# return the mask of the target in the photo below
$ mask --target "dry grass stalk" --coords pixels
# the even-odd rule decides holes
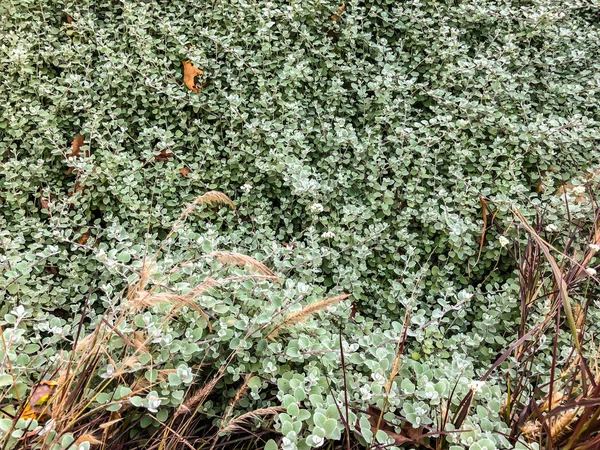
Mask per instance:
[[[554,392],[550,403],[548,397],[540,408],[540,411],[543,412],[549,409],[553,409],[560,404],[561,401],[566,397],[563,393],[559,392]]]
[[[231,403],[230,404],[228,413],[230,413],[233,408],[239,401],[245,393],[247,391],[248,387],[249,380],[251,379],[254,374],[253,373],[249,373],[244,380],[243,384],[241,385]]]
[[[273,278],[279,281],[278,276],[262,263],[255,259],[246,255],[234,252],[215,251],[206,256],[216,258],[220,262],[226,264],[242,267],[249,267],[263,274]]]
[[[521,431],[524,438],[529,442],[533,442],[538,440],[540,435],[541,429],[541,424],[536,420],[534,421],[528,421],[521,427]]]
[[[145,377],[141,376],[139,377],[138,377],[132,382],[130,386],[129,386],[132,391],[137,393],[141,393],[149,391],[151,384]]]
[[[108,421],[103,423],[98,426],[101,431],[102,429],[102,439],[105,443],[110,442],[111,439],[118,433],[120,429],[118,425],[124,420],[119,412],[112,412],[108,418],[107,417]],[[100,447],[103,449],[107,448],[106,447]]]
[[[584,310],[580,304],[578,303],[574,303],[573,308],[573,314],[576,321],[576,323],[577,329],[581,329],[584,325],[586,320],[586,315]]]
[[[152,266],[155,262],[158,255],[163,248],[165,244],[170,238],[182,225],[187,216],[193,213],[197,205],[202,204],[211,205],[224,204],[229,206],[234,210],[236,209],[234,204],[230,198],[224,193],[217,191],[210,191],[198,197],[183,210],[178,218],[174,223],[168,234],[154,254],[149,260],[148,266]],[[139,283],[138,284],[138,289],[140,290],[144,287],[144,283],[148,278],[148,274],[144,274],[142,270],[142,275]],[[145,261],[143,271],[146,267],[146,263]]]
[[[150,279],[153,271],[156,270],[155,261],[153,260],[144,260],[143,266],[140,272],[140,277],[139,281],[135,290],[139,291],[144,290]],[[136,293],[131,291],[130,295],[134,295]]]
[[[234,211],[236,208],[232,200],[225,194],[221,192],[217,191],[210,191],[198,197],[193,201],[190,213],[195,207],[197,205],[203,204],[211,206],[218,205],[226,205],[230,206]]]
[[[78,342],[74,350],[77,353],[90,353],[91,349],[95,347],[98,341],[98,337],[104,326],[103,324],[99,324],[97,329],[92,333],[86,336]]]
[[[99,425],[99,428],[103,430],[107,429],[120,422],[123,421],[123,418],[116,418],[118,419],[111,420],[107,422],[103,423]]]
[[[161,369],[157,371],[157,377],[158,381],[164,381],[168,379],[169,374],[176,373],[177,373],[177,369]]]
[[[570,430],[570,425],[575,421],[578,410],[577,408],[570,410],[566,411],[557,418],[553,420],[550,426],[550,436],[553,441],[555,441],[562,435],[563,435]]]
[[[323,299],[313,303],[307,306],[300,311],[289,316],[285,320],[275,327],[267,337],[269,340],[273,340],[277,335],[280,329],[286,327],[301,323],[314,314],[349,298],[351,294],[344,294],[339,296]]]
[[[193,299],[195,295],[184,295],[164,293],[154,293],[146,291],[141,291],[136,294],[134,298],[128,302],[131,313],[144,309],[153,307],[161,303],[170,303],[175,309],[177,311],[183,307],[186,306],[198,312],[206,321],[211,332],[212,331],[208,315],[195,303]]]
[[[204,281],[194,288],[188,295],[194,298],[203,295],[207,290],[220,284],[222,284],[220,280],[218,280],[209,277]]]
[[[122,370],[126,369],[131,368],[136,365],[139,361],[139,355],[150,353],[146,345],[147,339],[143,331],[136,331],[131,338],[131,342],[132,342],[136,349],[134,353],[126,358],[121,365]]]
[[[221,204],[229,206],[235,210],[235,206],[232,200],[225,194],[221,192],[217,191],[209,191],[204,194],[197,197],[183,210],[176,224],[176,225],[184,218],[189,215],[193,213],[197,206],[202,204],[212,206]]]
[[[228,420],[232,413],[234,408],[247,390],[249,381],[253,375],[253,373],[249,373],[240,387],[237,391],[236,394],[230,403],[223,417],[222,422],[216,434],[215,432],[215,438],[211,447],[212,450],[217,442],[220,434],[226,426]]]
[[[84,433],[77,438],[75,442],[75,446],[77,449],[77,447],[85,442],[88,442],[90,446],[103,444],[102,443],[102,442],[96,438],[93,434],[89,433]]]
[[[272,407],[259,409],[244,414],[231,420],[221,431],[221,433],[228,433],[236,431],[242,430],[246,427],[250,426],[252,420],[260,419],[267,416],[271,415],[275,415],[286,410],[282,407],[278,406],[276,407]]]
[[[179,406],[176,412],[176,415],[184,414],[188,414],[195,410],[199,405],[203,404],[206,399],[210,394],[219,380],[220,380],[223,374],[219,373],[208,383],[200,389],[183,403]]]

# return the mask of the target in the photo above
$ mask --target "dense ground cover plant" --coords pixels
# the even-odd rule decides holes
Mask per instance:
[[[514,262],[528,259],[510,246],[533,238],[513,215],[516,206],[533,225],[537,210],[545,223],[535,231],[549,241],[565,242],[574,223],[595,228],[595,177],[599,137],[600,42],[598,5],[587,1],[385,1],[336,3],[331,1],[291,2],[36,1],[17,0],[0,3],[0,212],[0,314],[3,337],[0,364],[3,445],[64,448],[105,441],[114,446],[218,446],[220,435],[261,423],[255,445],[308,448],[350,437],[353,444],[401,444],[412,428],[413,441],[452,449],[535,448],[548,435],[524,407],[523,420],[505,412],[521,408],[523,396],[535,391],[555,359],[544,345],[528,371],[527,384],[509,392],[506,374],[513,383],[524,353],[511,353],[483,384],[478,381],[509,345],[548,317],[547,305],[523,308],[524,277]],[[37,381],[56,380],[52,422],[16,420]],[[569,358],[574,336],[562,322],[555,332],[557,352]],[[195,93],[183,84],[183,60],[202,70]],[[568,181],[568,209],[556,189]],[[530,439],[519,438],[520,426],[530,423]],[[590,303],[585,310],[594,324],[598,306]],[[539,257],[541,273],[550,274],[547,259]],[[276,329],[294,314],[302,317]],[[386,408],[381,422],[375,408]],[[451,432],[459,417],[461,431]]]

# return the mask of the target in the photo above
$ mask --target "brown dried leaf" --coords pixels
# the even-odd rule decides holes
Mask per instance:
[[[195,84],[195,77],[199,75],[204,75],[203,71],[197,68],[192,65],[191,61],[183,61],[184,77],[184,84],[191,90],[196,93],[200,92],[201,88]]]
[[[31,395],[20,417],[21,418],[26,419],[33,418],[39,421],[50,417],[50,412],[49,401],[54,393],[58,383],[50,380],[46,380],[41,382],[32,388]]]
[[[341,15],[344,11],[346,6],[345,2],[344,4],[343,2],[337,10],[336,13],[331,16],[331,20],[335,22],[337,22],[341,17]]]
[[[191,172],[192,171],[186,168],[181,168],[179,171],[182,176],[186,178],[188,177]]]
[[[88,240],[90,236],[91,235],[89,231],[87,232],[82,234],[78,240],[78,243],[81,245],[86,245]]]
[[[76,136],[72,142],[71,146],[72,150],[68,157],[78,157],[81,151],[81,148],[84,144],[85,135],[80,135]],[[71,174],[75,169],[74,167],[70,167],[67,172],[67,175]],[[86,156],[90,155],[89,151],[86,151]]]
[[[352,302],[351,305],[351,311],[349,317],[350,320],[354,320],[355,317],[358,311],[358,308],[356,302]]]
[[[598,169],[593,172],[590,172],[586,173],[585,178],[588,180],[592,180],[599,175],[600,175],[600,169]]]
[[[49,202],[51,198],[52,197],[46,197],[44,194],[43,190],[40,190],[40,203],[43,209],[48,210],[49,210]]]
[[[155,159],[158,161],[164,162],[168,160],[170,158],[174,156],[174,154],[169,152],[165,149],[162,149],[159,154],[155,156]]]
[[[50,209],[50,202],[57,199],[56,195],[49,193],[51,194],[45,194],[44,190],[40,190],[40,204],[41,208],[46,210],[49,217],[53,216],[52,215],[52,211]]]
[[[481,202],[482,212],[483,226],[479,241],[479,250],[477,259],[477,263],[479,261],[482,251],[486,241],[486,235],[488,228],[488,208],[487,203],[483,196],[479,196],[480,204]]]
[[[78,156],[81,151],[81,148],[84,144],[84,140],[85,136],[83,135],[77,135],[72,142],[71,146],[72,150],[68,157],[74,157]]]
[[[543,193],[545,190],[544,184],[544,180],[545,179],[541,178],[537,181],[536,186],[536,192],[541,193]]]
[[[558,196],[563,196],[566,194],[564,193],[569,193],[575,190],[576,186],[564,184],[559,187],[556,192],[557,197]],[[575,200],[577,203],[581,203],[586,201],[586,195],[584,194],[582,195],[577,195],[575,196]]]
[[[84,191],[86,188],[77,181],[76,181],[74,186],[74,190],[72,192],[68,192],[67,196],[70,197],[71,197],[76,193],[82,191]]]

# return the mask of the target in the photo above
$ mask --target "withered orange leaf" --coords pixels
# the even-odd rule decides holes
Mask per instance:
[[[184,84],[191,90],[196,93],[200,92],[201,88],[195,84],[195,77],[199,75],[204,75],[203,71],[197,68],[192,65],[191,61],[183,61],[184,77]]]
[[[337,22],[341,17],[341,15],[344,11],[346,6],[345,2],[344,4],[343,2],[337,10],[336,13],[331,16],[331,20],[335,22]]]
[[[166,161],[170,158],[174,156],[174,154],[169,152],[165,149],[162,149],[159,154],[155,156],[155,159],[158,161],[162,161],[162,162]]]
[[[557,190],[555,195],[560,196],[564,196],[566,192],[567,193],[575,194],[575,202],[580,203],[584,202],[586,201],[586,197],[584,193],[579,193],[577,189],[576,191],[576,186],[573,185],[563,184]]]
[[[81,245],[86,245],[88,240],[90,236],[91,235],[89,231],[87,232],[82,234],[78,240],[78,243]]]
[[[187,178],[191,172],[189,169],[185,168],[181,168],[179,171],[182,176]]]
[[[358,306],[357,308],[356,302],[352,302],[351,305],[351,311],[349,315],[349,319],[352,320],[354,319],[358,311]]]
[[[541,178],[537,181],[536,186],[536,192],[541,193],[542,193],[545,191],[544,182],[543,178]]]
[[[478,196],[482,207],[483,226],[479,241],[479,249],[477,261],[478,262],[480,258],[482,251],[484,244],[485,246],[486,235],[488,228],[488,208],[487,203],[483,196]]]
[[[49,202],[50,198],[46,197],[43,190],[40,190],[40,203],[43,209],[48,210],[49,208]]]
[[[85,135],[80,135],[76,136],[72,142],[71,146],[72,150],[68,157],[76,157],[80,154],[81,150],[81,148],[84,144]],[[70,167],[67,172],[67,175],[69,175],[73,172],[75,168],[74,167]],[[89,152],[90,151],[86,152],[86,156],[89,156]]]
[[[33,387],[28,401],[20,417],[20,418],[27,419],[34,418],[32,419],[43,420],[50,416],[50,411],[49,402],[58,384],[56,381],[46,380]]]
[[[70,197],[71,197],[76,193],[82,191],[84,191],[86,188],[77,181],[76,181],[74,186],[74,190],[72,192],[68,192],[67,196]]]
[[[84,140],[85,136],[83,135],[77,135],[72,142],[71,146],[72,150],[68,157],[74,157],[78,156],[81,150],[81,148],[84,144]]]

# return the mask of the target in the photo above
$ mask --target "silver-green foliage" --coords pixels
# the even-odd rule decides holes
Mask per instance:
[[[161,398],[160,407],[177,406],[190,379],[188,370],[206,358],[216,369],[227,352],[241,347],[220,390],[231,397],[238,378],[252,372],[258,375],[240,409],[259,409],[274,392],[287,411],[278,419],[286,448],[310,446],[341,435],[342,425],[327,386],[327,374],[339,402],[343,401],[338,328],[342,324],[352,411],[382,403],[385,380],[390,371],[406,311],[410,312],[409,346],[390,399],[390,408],[416,425],[433,423],[457,380],[454,404],[515,334],[518,317],[518,288],[511,261],[492,234],[478,259],[481,229],[480,194],[500,205],[499,219],[510,223],[509,206],[548,203],[560,181],[587,170],[599,156],[600,29],[598,8],[587,1],[397,1],[349,2],[339,21],[330,20],[338,1],[113,1],[13,0],[0,3],[0,269],[0,316],[16,369],[43,367],[73,342],[88,293],[90,297],[84,331],[89,334],[128,282],[134,282],[145,254],[155,252],[184,205],[205,191],[217,189],[233,197],[239,211],[205,209],[187,222],[161,255],[162,270],[214,250],[236,250],[256,257],[287,279],[283,285],[246,282],[203,298],[199,305],[215,316],[214,337],[194,313],[163,330],[159,307],[139,315],[121,331],[158,330],[152,357],[140,370],[178,369],[153,395]],[[257,335],[244,340],[248,330],[286,308],[339,292],[351,292],[360,312],[355,323],[347,321],[349,302],[271,343]],[[500,386],[489,382],[469,423],[474,433],[451,439],[473,448],[506,447],[498,412],[502,399]],[[207,84],[198,95],[183,86],[181,62],[187,58],[205,71]],[[173,288],[184,291],[209,269],[193,272],[188,266],[179,271]],[[78,158],[68,158],[73,137],[84,134],[86,145]],[[206,404],[207,414],[222,414],[226,405]],[[35,370],[20,374],[24,388],[36,378]],[[363,416],[358,422],[366,439],[371,439],[368,423]],[[165,162],[154,159],[163,148],[174,155]],[[91,236],[84,246],[77,242],[87,231]],[[178,170],[185,167],[192,171],[186,178]],[[549,217],[560,218],[554,204]]]

